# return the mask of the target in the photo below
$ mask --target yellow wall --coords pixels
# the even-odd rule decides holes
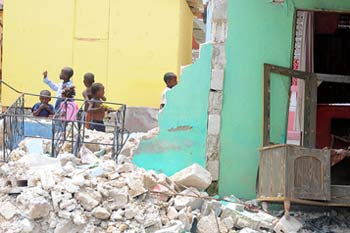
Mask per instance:
[[[192,26],[193,16],[185,0],[139,0],[135,1],[117,0],[22,0],[7,1],[4,10],[4,40],[3,79],[18,89],[26,92],[37,93],[48,87],[42,81],[41,71],[48,69],[50,78],[59,83],[58,76],[61,68],[65,66],[72,66],[75,72],[73,81],[78,93],[77,98],[80,98],[83,90],[82,77],[85,72],[95,72],[96,80],[105,84],[107,97],[109,101],[125,103],[134,106],[159,106],[160,95],[164,87],[162,79],[164,72],[173,71],[179,73],[180,65],[185,65],[191,62]],[[4,86],[2,98],[3,105],[8,106],[14,101],[17,95]],[[32,99],[26,105],[30,106],[36,100]]]

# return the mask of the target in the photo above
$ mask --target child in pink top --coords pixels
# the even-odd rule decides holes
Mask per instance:
[[[60,110],[63,113],[62,118],[68,121],[75,121],[77,120],[77,116],[79,111],[79,107],[77,103],[73,99],[75,95],[75,87],[73,86],[74,87],[69,87],[64,89],[62,93],[62,98],[64,98],[64,101],[61,103]]]

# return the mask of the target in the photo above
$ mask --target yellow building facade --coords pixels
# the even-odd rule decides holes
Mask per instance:
[[[62,67],[71,66],[75,73],[72,80],[77,89],[77,98],[81,98],[81,93],[83,89],[83,75],[87,72],[94,72],[96,81],[103,83],[106,87],[106,95],[109,101],[123,103],[133,106],[159,107],[161,93],[165,85],[162,79],[164,73],[170,71],[179,73],[181,66],[192,62],[192,47],[193,15],[186,0],[77,0],[11,0],[5,2],[4,11],[3,80],[21,91],[38,94],[41,90],[49,88],[42,81],[42,71],[48,70],[50,79],[59,83],[59,73]],[[15,100],[18,95],[4,86],[2,92],[2,106],[8,106]],[[31,100],[25,104],[29,106],[35,102]]]

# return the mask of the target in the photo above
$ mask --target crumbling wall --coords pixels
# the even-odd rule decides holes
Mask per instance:
[[[250,0],[229,0],[228,5],[228,39],[226,43],[227,63],[225,71],[224,92],[224,99],[222,117],[220,167],[220,174],[219,191],[221,195],[233,193],[239,197],[252,198],[256,195],[255,191],[259,157],[258,148],[262,146],[262,117],[263,63],[270,63],[291,68],[293,55],[293,37],[295,13],[295,9],[305,9],[314,10],[318,9],[341,10],[350,10],[350,2],[341,0],[328,1],[324,0],[287,0],[283,3],[272,3],[272,1]],[[274,92],[271,97],[272,103],[271,111],[272,115],[271,122],[272,132],[271,137],[274,142],[280,143],[285,141],[288,109],[285,105],[289,94],[289,80],[284,77],[285,82],[273,77],[272,84]]]
[[[143,141],[135,154],[133,160],[138,166],[163,172],[168,175],[170,175],[194,163],[205,166],[206,160],[206,147],[208,100],[208,95],[210,87],[211,70],[212,44],[206,44],[201,47],[201,52],[200,57],[196,63],[184,69],[181,78],[181,82],[171,91],[167,94],[168,104],[159,115],[159,120],[160,134],[154,139],[147,141]]]

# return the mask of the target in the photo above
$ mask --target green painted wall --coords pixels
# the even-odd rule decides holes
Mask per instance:
[[[185,68],[181,76],[180,82],[167,96],[168,103],[164,109],[159,115],[159,120],[160,134],[155,138],[151,140],[142,142],[133,159],[135,164],[146,169],[152,169],[170,175],[182,169],[195,163],[205,166],[206,156],[205,150],[206,146],[207,122],[208,102],[208,98],[210,87],[212,47],[209,43],[202,46],[200,59],[194,64]],[[162,82],[162,76],[158,80]]]
[[[227,51],[227,62],[225,75],[224,98],[222,118],[221,144],[219,191],[221,195],[235,194],[239,197],[250,198],[255,198],[255,191],[259,157],[258,149],[262,144],[262,113],[263,97],[262,92],[263,63],[270,63],[291,68],[292,60],[295,9],[309,9],[350,10],[350,1],[344,0],[285,0],[285,4],[276,4],[271,1],[255,0],[228,0],[228,20],[229,26],[228,39],[226,43]],[[271,141],[281,143],[285,142],[287,121],[287,98],[289,90],[289,80],[284,77],[272,76],[271,111]]]

